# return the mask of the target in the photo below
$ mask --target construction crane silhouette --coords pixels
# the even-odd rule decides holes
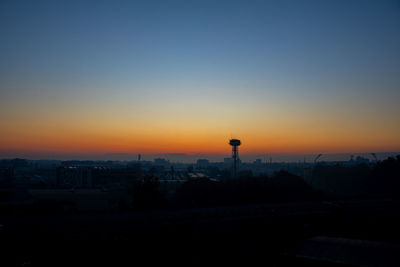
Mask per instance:
[[[322,154],[318,154],[315,158],[314,160],[314,164],[316,164],[317,160],[322,156]]]

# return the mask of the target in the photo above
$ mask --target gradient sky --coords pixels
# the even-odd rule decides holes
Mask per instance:
[[[400,1],[202,1],[0,1],[0,155],[7,156],[66,154],[138,153],[229,153],[228,140],[231,136],[242,139],[241,153],[326,153],[400,151]]]

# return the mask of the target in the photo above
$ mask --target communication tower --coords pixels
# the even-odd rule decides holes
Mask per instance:
[[[232,147],[232,160],[233,164],[232,175],[234,177],[236,177],[237,173],[238,157],[238,147],[241,145],[241,141],[238,139],[230,139],[229,143]]]

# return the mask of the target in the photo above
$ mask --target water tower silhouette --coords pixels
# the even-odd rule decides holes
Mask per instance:
[[[232,159],[233,163],[232,176],[235,177],[236,177],[237,173],[238,153],[238,146],[242,145],[241,144],[241,141],[238,139],[230,139],[229,143],[232,147]]]

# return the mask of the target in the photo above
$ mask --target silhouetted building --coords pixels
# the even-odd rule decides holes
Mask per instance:
[[[198,169],[206,169],[209,165],[209,160],[205,159],[199,159],[198,158],[197,163],[196,165]]]
[[[224,158],[224,163],[225,167],[229,167],[227,166],[231,167],[232,165],[232,158]]]
[[[362,156],[357,156],[356,159],[357,164],[363,163],[367,164],[371,161],[367,158],[361,157]]]
[[[92,172],[91,168],[79,167],[58,167],[57,170],[57,185],[59,186],[78,187],[92,187],[93,183],[92,178]]]
[[[262,163],[262,159],[256,159],[254,162],[254,164],[259,165],[263,164]]]
[[[170,165],[170,162],[168,160],[161,158],[155,158],[154,161],[154,165],[165,166]]]

